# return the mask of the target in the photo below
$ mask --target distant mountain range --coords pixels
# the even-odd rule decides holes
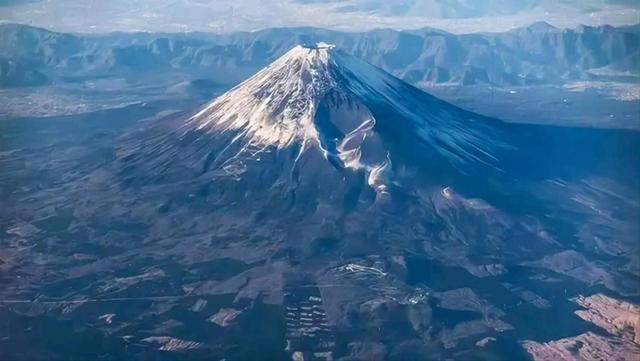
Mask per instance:
[[[10,24],[0,25],[0,88],[82,80],[88,78],[139,75],[162,72],[188,75],[192,78],[205,78],[220,83],[236,84],[283,54],[297,44],[314,43],[322,41],[334,44],[344,51],[367,61],[417,86],[447,83],[466,85],[489,84],[500,86],[539,84],[557,84],[575,80],[600,80],[637,81],[640,76],[640,30],[638,26],[616,28],[611,26],[594,27],[582,26],[575,29],[559,29],[545,23],[537,23],[503,33],[453,34],[430,28],[409,31],[381,30],[351,33],[312,28],[280,28],[220,35],[205,33],[164,34],[160,33],[114,33],[99,35],[57,33],[25,25]]]

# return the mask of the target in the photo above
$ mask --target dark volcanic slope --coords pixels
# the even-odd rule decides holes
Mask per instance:
[[[454,107],[326,44],[296,48],[240,85],[192,113],[142,121],[114,143],[115,132],[64,134],[64,142],[52,143],[40,127],[43,146],[30,143],[23,127],[8,124],[1,143],[2,193],[10,207],[2,210],[2,298],[26,300],[0,309],[1,315],[21,327],[0,343],[4,355],[21,358],[53,354],[59,358],[96,356],[110,350],[128,358],[156,357],[172,350],[175,357],[282,358],[298,352],[361,359],[451,358],[523,358],[522,340],[547,341],[591,330],[573,311],[571,296],[601,292],[638,301],[638,289],[639,135],[635,132],[507,125]],[[62,333],[80,335],[62,345],[92,339],[91,348],[76,347],[75,354],[40,340],[29,354],[22,347],[53,326]]]

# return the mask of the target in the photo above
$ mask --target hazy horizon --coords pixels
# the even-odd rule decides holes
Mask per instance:
[[[606,25],[620,26],[640,24],[640,5],[633,1],[621,0],[592,0],[582,1],[568,0],[557,2],[546,0],[487,0],[479,1],[457,0],[289,0],[262,2],[255,0],[242,0],[238,1],[222,0],[139,1],[134,3],[118,0],[106,2],[60,0],[56,1],[28,0],[0,0],[0,22],[25,24],[63,32],[100,33],[118,31],[180,32],[195,31],[222,33],[241,31],[251,31],[281,27],[315,27],[346,31],[363,31],[381,28],[408,29],[431,27],[454,33],[500,32],[542,21],[561,28],[574,28],[582,24],[591,26]]]

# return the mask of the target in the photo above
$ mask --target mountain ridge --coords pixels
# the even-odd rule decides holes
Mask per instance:
[[[94,35],[57,33],[22,25],[6,25],[0,25],[0,49],[5,56],[32,69],[44,73],[56,82],[71,77],[130,75],[134,72],[163,71],[209,77],[218,82],[235,83],[244,79],[285,52],[297,43],[313,43],[324,41],[336,44],[345,51],[378,66],[415,85],[453,83],[464,85],[486,83],[496,85],[546,84],[581,79],[607,79],[607,77],[593,75],[588,71],[617,64],[632,73],[637,72],[640,34],[630,28],[586,27],[579,29],[564,29],[548,28],[544,31],[525,31],[537,26],[515,29],[505,33],[489,33],[456,35],[434,29],[423,29],[400,31],[384,29],[361,33],[350,33],[314,28],[280,28],[220,35],[201,33],[170,34],[136,33],[129,34],[117,33]]]

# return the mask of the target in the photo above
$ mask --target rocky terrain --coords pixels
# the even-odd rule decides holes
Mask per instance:
[[[559,340],[547,342],[542,344],[530,341],[525,342],[524,346],[536,361],[559,360],[629,360],[640,358],[640,306],[611,298],[602,294],[596,294],[588,297],[580,296],[574,299],[574,302],[587,309],[574,312],[583,319],[596,325],[607,332],[606,335],[590,332]]]

